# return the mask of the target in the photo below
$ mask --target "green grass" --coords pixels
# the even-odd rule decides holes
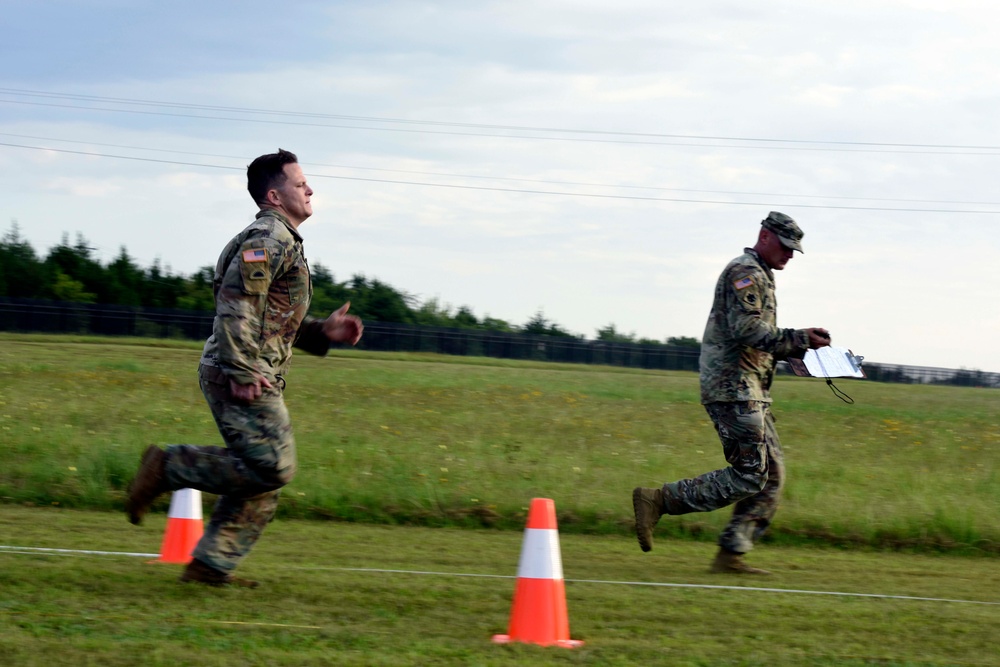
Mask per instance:
[[[659,538],[652,553],[642,554],[631,536],[560,535],[571,637],[585,641],[584,648],[572,650],[521,645],[493,645],[491,635],[506,632],[522,535],[519,531],[436,529],[278,519],[267,531],[240,573],[263,581],[259,589],[215,589],[176,582],[181,566],[146,563],[147,559],[121,556],[0,553],[0,653],[3,664],[21,667],[75,665],[177,667],[351,665],[363,666],[490,665],[645,665],[774,667],[798,665],[841,667],[890,666],[996,665],[996,629],[1000,623],[1000,573],[993,558],[778,546],[755,551],[753,562],[774,571],[773,577],[747,579],[706,573],[713,545]],[[144,527],[129,526],[121,513],[0,506],[0,545],[157,553],[166,523],[162,514],[149,517]],[[650,582],[871,594],[988,602],[992,604],[816,595],[758,590],[656,587],[596,582]]]
[[[651,582],[743,586],[999,602],[1000,499],[998,394],[992,390],[844,382],[858,404],[845,406],[820,381],[782,378],[773,391],[790,480],[771,543],[754,552],[752,562],[776,573],[765,580],[707,575],[713,539],[727,512],[663,520],[653,554],[641,554],[631,534],[630,489],[712,469],[722,464],[719,443],[699,401],[694,374],[434,356],[337,351],[325,360],[297,355],[286,395],[296,429],[301,471],[282,497],[280,513],[240,572],[264,582],[257,591],[208,589],[176,582],[180,567],[147,563],[139,557],[0,552],[0,663],[20,666],[433,665],[631,665],[730,666],[995,665],[1000,605],[737,590],[623,585],[601,582]],[[199,345],[185,342],[0,335],[0,501],[0,545],[156,553],[164,532],[166,498],[142,528],[130,527],[119,510],[140,451],[147,443],[220,443],[196,383]],[[572,637],[587,643],[575,651],[490,643],[491,634],[506,632],[514,579],[415,574],[429,572],[514,576],[528,501],[538,495],[556,500]],[[358,571],[346,568],[405,570],[411,573]]]
[[[522,528],[531,497],[555,498],[562,533],[625,534],[632,528],[630,489],[699,474],[724,465],[717,437],[699,401],[697,376],[692,373],[342,350],[322,359],[297,354],[286,392],[298,443],[300,473],[283,495],[279,516],[429,526]],[[773,390],[778,427],[785,451],[789,485],[771,537],[776,542],[1000,553],[1000,404],[996,390],[844,381],[841,386],[856,399],[856,405],[841,404],[820,380],[780,377]],[[0,471],[0,501],[75,508],[119,509],[141,450],[149,443],[221,444],[196,382],[199,345],[187,342],[2,335],[0,350],[0,429],[5,459]],[[712,540],[729,515],[726,510],[662,521],[657,534]]]

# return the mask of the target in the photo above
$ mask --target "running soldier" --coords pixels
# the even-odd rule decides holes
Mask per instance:
[[[719,435],[728,466],[697,477],[664,484],[661,488],[634,488],[633,504],[637,537],[642,551],[652,550],[652,531],[662,514],[677,515],[715,510],[736,503],[732,517],[718,539],[719,550],[710,570],[719,573],[768,574],[742,560],[768,528],[777,508],[784,479],[783,457],[770,406],[772,400],[769,393],[777,360],[802,357],[807,350],[830,345],[830,335],[824,328],[778,329],[776,323],[774,271],[783,270],[795,251],[802,252],[802,231],[790,216],[772,211],[762,223],[756,244],[726,266],[716,284],[712,309],[705,329],[700,358],[701,400]]]
[[[157,496],[172,490],[191,488],[218,495],[210,521],[180,580],[217,586],[234,585],[256,588],[257,582],[233,576],[234,571],[275,515],[280,489],[291,481],[297,469],[295,444],[283,394],[293,346],[323,357],[332,342],[356,345],[364,328],[359,318],[347,314],[349,302],[323,320],[307,316],[312,294],[310,274],[298,228],[312,213],[312,192],[293,153],[279,149],[278,153],[260,156],[247,167],[248,191],[260,209],[254,222],[231,240],[219,257],[213,281],[216,310],[212,334],[205,344],[199,367],[200,385],[226,446],[169,445],[165,450],[151,444],[143,453],[138,471],[127,492],[126,511],[131,524],[139,524]]]

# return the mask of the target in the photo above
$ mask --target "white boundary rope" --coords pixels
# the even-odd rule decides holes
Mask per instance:
[[[994,606],[1000,606],[1000,602],[911,596],[883,594],[859,593],[772,588],[745,586],[677,583],[655,582],[639,582],[604,580],[574,579],[566,578],[565,582],[596,584],[701,589],[765,592],[792,594],[801,594],[905,600],[910,601],[974,604]],[[498,578],[513,579],[517,577],[508,575],[500,575],[457,573],[366,568],[300,567],[292,569],[329,570],[381,573],[448,576],[457,577]]]
[[[139,557],[149,557],[158,558],[160,554],[154,553],[115,552],[111,551],[79,550],[15,546],[4,546],[0,545],[0,552],[28,554],[55,554],[76,555],[80,554],[85,555],[105,555]]]
[[[593,584],[717,590],[742,591],[791,594],[816,595],[927,602],[1000,606],[1000,602],[884,594],[842,592],[727,585],[651,582],[639,582],[604,580],[574,579],[565,579],[566,582]],[[475,573],[463,573],[393,569],[308,566],[294,566],[288,569],[352,572],[379,574],[404,574],[420,576],[434,576],[480,578],[517,579],[515,575],[502,575]],[[0,545],[0,553],[39,555],[96,555],[158,558],[159,554],[124,552],[9,546]]]

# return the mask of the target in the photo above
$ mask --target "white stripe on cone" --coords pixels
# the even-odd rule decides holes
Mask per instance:
[[[200,491],[188,488],[184,488],[173,492],[168,513],[168,519],[188,519],[201,521],[203,519],[201,497]]]
[[[556,529],[540,529],[526,528],[518,568],[518,577],[522,578],[543,579],[563,579],[563,573],[558,534]]]

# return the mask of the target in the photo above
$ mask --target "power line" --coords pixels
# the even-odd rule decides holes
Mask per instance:
[[[312,177],[329,179],[467,190],[558,196],[657,202],[682,203],[746,206],[762,206],[765,202],[729,201],[656,197],[553,191],[420,182],[332,175],[328,174],[311,174]],[[986,214],[996,214],[1000,211],[992,210],[858,206],[782,203],[768,203],[774,207],[895,212]],[[87,156],[129,160],[145,162],[230,170],[242,170],[242,167],[158,159],[42,147],[0,142],[0,146]]]
[[[713,148],[792,151],[805,152],[871,153],[886,154],[992,156],[1000,155],[1000,147],[959,147],[965,150],[944,150],[945,146],[934,150],[915,150],[833,147],[837,142],[819,142],[773,139],[729,138],[730,141],[807,143],[824,144],[811,146],[799,145],[761,145],[705,144],[686,142],[552,136],[540,136],[478,132],[468,132],[336,124],[205,115],[86,106],[25,101],[21,100],[0,100],[0,103],[54,108],[58,108],[204,120],[309,127],[448,136],[511,139],[531,141],[579,142],[588,143],[664,146],[695,148]],[[682,135],[657,135],[666,137],[672,136],[701,140],[727,140],[723,138],[701,137]],[[893,144],[873,144],[838,142],[843,146],[893,146]],[[895,146],[911,146],[919,149],[921,144],[899,144]],[[599,132],[610,135],[625,135],[620,132]],[[560,132],[588,132],[571,130],[548,130]],[[531,129],[527,131],[546,131]]]
[[[369,122],[474,128],[482,129],[639,137],[702,140],[845,146],[908,148],[957,149],[980,151],[1000,151],[1000,146],[980,145],[849,141],[839,140],[812,140],[760,137],[745,137],[718,135],[703,135],[583,129],[495,124],[419,120],[398,118],[261,109],[244,107],[207,105],[62,93],[5,88],[0,88],[0,94],[86,101],[109,102],[117,104],[232,112],[251,114],[309,118],[320,118]]]
[[[916,203],[1000,206],[1000,202],[965,200],[947,200],[827,195],[808,195],[781,193],[718,190],[604,183],[581,181],[567,181],[544,179],[535,179],[505,176],[487,176],[483,175],[383,168],[313,162],[303,162],[302,165],[365,171],[408,174],[426,176],[558,185],[674,192],[769,197],[790,197],[806,199],[822,199]],[[252,161],[253,157],[185,151],[128,145],[75,140],[0,132],[0,136],[89,145],[132,150],[214,158],[234,159],[248,162]]]
[[[235,170],[241,170],[244,168],[239,167],[169,160],[131,156],[115,155],[84,151],[80,151],[65,149],[60,149],[0,142],[0,146],[4,146],[18,148],[87,156],[94,157],[101,157],[145,162],[189,166]]]

